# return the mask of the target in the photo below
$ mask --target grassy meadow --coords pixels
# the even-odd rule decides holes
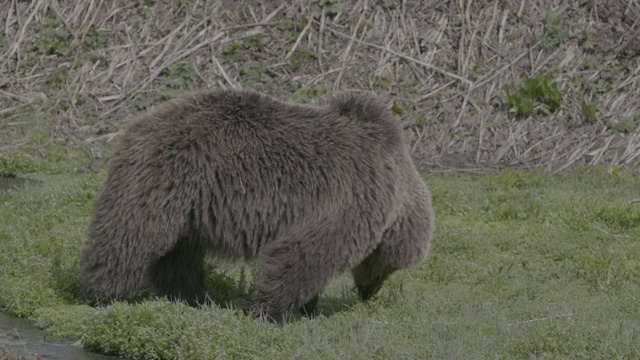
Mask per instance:
[[[0,225],[0,309],[34,319],[51,333],[94,351],[138,359],[161,358],[297,358],[408,359],[425,358],[444,359],[584,358],[631,359],[640,357],[640,221],[640,205],[631,201],[640,198],[640,173],[629,168],[597,167],[553,175],[540,170],[523,171],[510,169],[472,173],[434,173],[424,177],[433,192],[438,230],[426,265],[394,274],[374,300],[361,304],[348,275],[334,280],[322,296],[319,306],[322,315],[312,319],[302,318],[283,325],[254,322],[248,314],[256,268],[252,263],[211,263],[208,286],[215,303],[198,310],[159,299],[130,303],[118,302],[97,309],[82,303],[76,295],[78,283],[78,259],[93,199],[106,172],[75,174],[26,162],[2,165],[18,173],[26,166],[38,175],[25,175],[30,181],[17,190],[6,190],[1,194]]]

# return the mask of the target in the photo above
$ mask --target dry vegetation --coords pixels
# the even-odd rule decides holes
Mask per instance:
[[[493,0],[362,0],[354,1],[322,0],[256,1],[146,0],[28,1],[0,1],[0,116],[9,130],[27,113],[42,120],[54,135],[82,140],[94,155],[109,149],[105,145],[134,115],[187,90],[211,87],[246,87],[268,92],[285,99],[303,102],[332,90],[372,90],[382,96],[406,125],[414,155],[423,169],[435,166],[471,167],[484,166],[546,166],[557,169],[600,163],[640,164],[640,3],[636,0]],[[0,151],[16,150],[32,144],[28,136],[2,137]]]

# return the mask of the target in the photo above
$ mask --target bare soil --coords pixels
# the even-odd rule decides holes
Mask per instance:
[[[175,1],[145,0],[32,1],[0,0],[0,116],[8,125],[31,113],[51,128],[52,133],[80,139],[98,152],[109,151],[105,146],[134,116],[165,100],[191,90],[220,87],[251,88],[303,103],[332,90],[375,91],[393,109],[405,126],[414,158],[423,170],[435,167],[475,168],[491,166],[547,167],[557,170],[595,164],[638,165],[640,161],[640,5],[639,0],[520,0],[361,0],[217,1],[187,0]],[[505,88],[518,89],[526,76],[532,77],[551,73],[561,95],[561,106],[549,114],[538,105],[530,116],[518,117],[505,102]],[[582,109],[585,101],[597,104],[596,116],[590,119]],[[0,150],[19,147],[26,139],[15,138],[0,146]]]

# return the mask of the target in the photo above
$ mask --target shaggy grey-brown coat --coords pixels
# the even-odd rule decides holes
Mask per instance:
[[[421,264],[427,256],[434,228],[434,216],[429,192],[413,164],[395,119],[372,96],[346,93],[326,97],[314,105],[289,104],[251,91],[214,90],[190,95],[163,105],[133,122],[126,131],[112,160],[105,184],[95,203],[86,246],[81,257],[82,277],[79,291],[84,298],[98,301],[114,298],[126,299],[149,281],[157,294],[184,300],[193,305],[203,302],[206,298],[204,265],[205,254],[210,253],[229,258],[260,258],[262,269],[253,315],[264,313],[278,321],[285,319],[297,309],[312,313],[318,296],[331,278],[351,269],[359,293],[364,300],[376,294],[387,277],[395,270]]]

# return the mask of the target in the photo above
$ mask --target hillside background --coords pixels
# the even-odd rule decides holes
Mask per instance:
[[[306,102],[334,90],[375,91],[404,124],[413,155],[422,171],[435,167],[472,168],[503,166],[533,167],[542,166],[557,170],[596,164],[640,164],[640,5],[638,0],[597,0],[565,1],[539,0],[467,0],[251,1],[149,0],[27,1],[0,1],[0,157],[25,156],[75,159],[79,172],[103,167],[112,152],[119,132],[138,114],[190,90],[226,87],[256,89],[293,102]]]

